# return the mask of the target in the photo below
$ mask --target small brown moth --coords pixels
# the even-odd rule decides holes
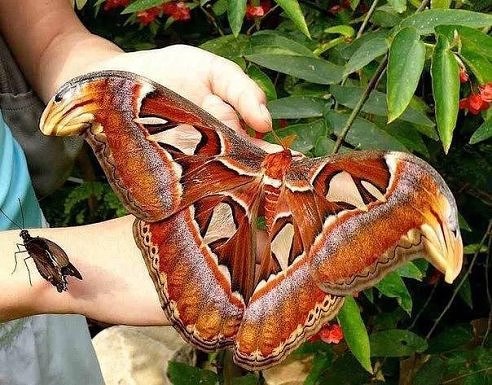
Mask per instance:
[[[17,254],[28,252],[28,257],[24,258],[24,262],[28,270],[29,280],[32,286],[29,269],[26,262],[27,259],[32,258],[38,271],[42,277],[56,287],[58,292],[67,291],[67,276],[70,275],[82,280],[81,274],[70,261],[65,251],[56,243],[48,239],[41,237],[32,237],[28,230],[14,221],[0,208],[0,212],[15,225],[21,230],[20,235],[24,243],[17,243],[18,251],[14,253],[15,263],[14,269],[12,273],[16,270],[17,264]],[[21,206],[21,212],[24,223],[24,219]],[[24,251],[20,248],[24,246]]]

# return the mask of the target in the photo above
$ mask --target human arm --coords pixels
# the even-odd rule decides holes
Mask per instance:
[[[67,228],[47,228],[30,230],[31,236],[39,236],[47,238],[61,246],[67,254],[71,262],[81,273],[83,281],[68,276],[68,291],[60,293],[48,282],[40,276],[32,260],[26,259],[29,272],[22,260],[27,257],[27,253],[17,254],[18,261],[16,270],[12,273],[15,264],[14,254],[17,250],[16,244],[21,242],[18,230],[0,232],[0,322],[35,314],[48,313],[78,313],[97,320],[110,323],[145,325],[165,325],[169,324],[160,306],[157,294],[132,235],[133,217],[128,216],[118,219],[92,225]],[[28,283],[30,274],[32,286]]]
[[[27,78],[45,102],[52,97],[58,87],[66,81],[80,74],[101,69],[119,69],[135,72],[148,77],[174,90],[202,107],[233,128],[240,129],[240,123],[234,109],[238,111],[247,124],[259,131],[268,131],[271,127],[270,117],[265,106],[265,96],[256,84],[234,63],[197,48],[179,45],[167,47],[162,49],[129,53],[124,53],[114,44],[89,32],[78,19],[73,11],[69,0],[47,0],[42,2],[35,0],[1,0],[0,5],[0,31],[6,39]]]

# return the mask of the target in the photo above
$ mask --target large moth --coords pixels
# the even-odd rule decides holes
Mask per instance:
[[[113,188],[136,219],[134,226],[134,237],[143,255],[165,312],[185,340],[206,351],[231,347],[236,362],[246,368],[258,370],[278,362],[338,312],[345,297],[373,285],[389,272],[410,259],[423,256],[444,273],[447,282],[453,282],[462,265],[462,244],[458,226],[456,204],[443,179],[425,162],[409,154],[394,152],[361,152],[311,159],[285,149],[270,154],[217,120],[189,101],[153,81],[131,73],[116,71],[103,71],[81,76],[65,84],[47,106],[41,121],[41,129],[46,135],[83,135],[93,149]],[[258,252],[256,223],[259,216],[265,216],[267,243]]]

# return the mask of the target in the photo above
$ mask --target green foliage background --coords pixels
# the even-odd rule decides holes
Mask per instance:
[[[294,358],[313,356],[312,369],[304,384],[356,384],[384,382],[388,384],[492,384],[492,345],[490,335],[491,300],[490,275],[490,227],[492,199],[492,108],[473,116],[457,108],[459,100],[478,90],[478,86],[492,82],[491,1],[440,0],[324,1],[275,0],[263,18],[245,19],[246,0],[190,0],[191,22],[177,22],[162,15],[146,27],[138,23],[137,12],[164,2],[153,0],[135,0],[126,9],[102,10],[103,1],[77,1],[81,18],[92,31],[114,41],[126,50],[156,48],[178,43],[195,45],[237,62],[266,92],[279,136],[295,135],[294,149],[311,156],[324,156],[339,151],[382,149],[412,152],[427,160],[441,173],[455,195],[460,212],[466,254],[463,271],[453,286],[448,285],[422,260],[409,263],[354,299],[348,299],[338,318],[345,333],[345,343],[335,347],[320,342],[306,343],[294,354]],[[124,210],[107,185],[96,163],[88,152],[83,155],[75,172],[80,179],[70,182],[43,204],[51,222],[60,225],[87,223],[123,214]],[[255,373],[232,379],[219,376],[211,371],[175,363],[170,366],[169,376],[175,384],[202,383],[251,384],[262,383],[262,377]],[[470,76],[469,83],[459,84],[459,67],[465,67]]]

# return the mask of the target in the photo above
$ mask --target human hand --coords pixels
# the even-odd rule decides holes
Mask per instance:
[[[235,110],[239,113],[246,123],[254,129],[261,132],[265,132],[271,130],[271,120],[270,115],[265,105],[266,100],[264,94],[254,81],[247,76],[238,65],[226,59],[195,47],[183,45],[173,45],[165,48],[127,53],[116,53],[111,57],[99,62],[90,63],[86,72],[107,69],[125,70],[145,76],[167,87],[195,103],[238,132],[241,128],[240,122]]]

